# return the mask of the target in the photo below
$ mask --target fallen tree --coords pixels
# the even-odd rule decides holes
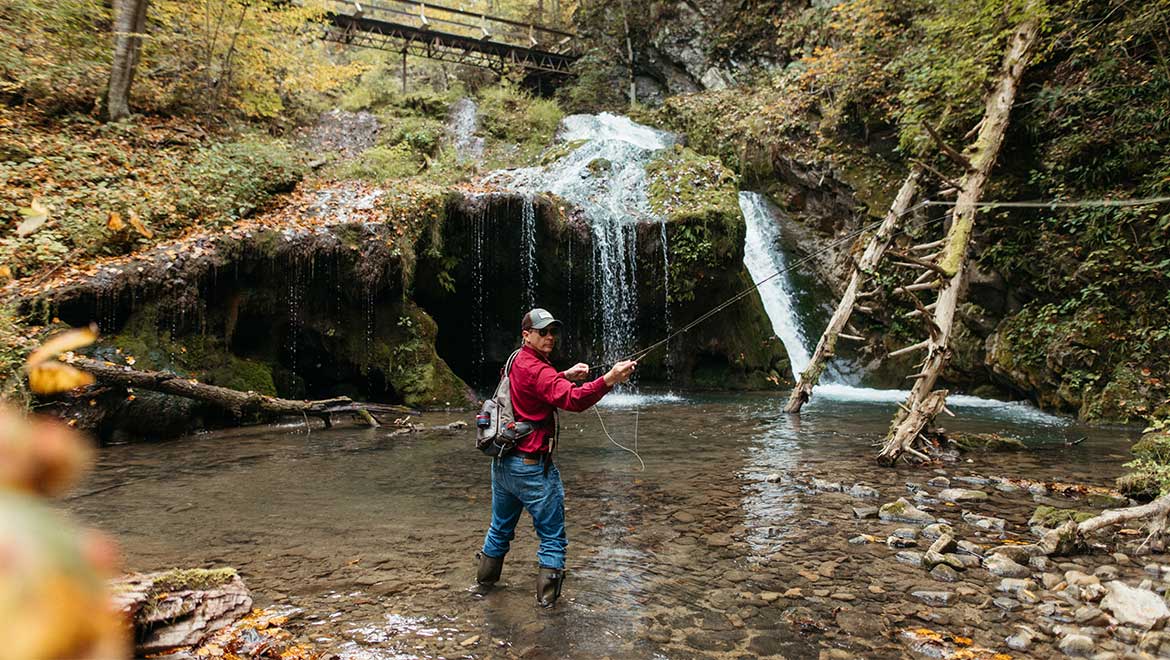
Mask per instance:
[[[1070,520],[1044,534],[1037,546],[1044,555],[1063,555],[1072,554],[1087,545],[1089,536],[1107,529],[1134,522],[1141,521],[1152,540],[1167,531],[1170,514],[1170,495],[1165,495],[1146,504],[1120,509],[1107,510],[1096,516],[1080,522]]]
[[[911,376],[914,383],[905,405],[896,413],[889,433],[877,458],[880,463],[891,464],[908,453],[921,461],[922,452],[910,452],[938,413],[944,409],[945,391],[941,399],[931,390],[952,356],[951,338],[957,308],[965,282],[969,257],[968,250],[973,232],[979,201],[994,165],[1007,128],[1020,80],[1029,63],[1040,29],[1039,19],[1031,17],[1022,22],[1011,37],[996,84],[989,96],[976,138],[963,155],[954,154],[952,149],[944,149],[964,170],[954,207],[952,221],[941,251],[922,277],[924,283],[933,279],[940,285],[937,301],[930,306],[922,305],[906,286],[902,291],[916,306],[916,314],[924,320],[929,337],[913,346],[927,350],[919,372]],[[921,264],[906,264],[921,269]],[[932,136],[941,141],[932,130]]]
[[[250,391],[245,392],[203,383],[191,378],[168,372],[134,370],[129,367],[83,357],[74,356],[66,361],[77,369],[90,373],[99,381],[107,384],[138,388],[201,401],[228,411],[238,420],[254,414],[270,419],[286,417],[314,417],[322,420],[328,428],[332,425],[332,416],[340,414],[352,415],[371,427],[381,426],[373,413],[399,414],[416,414],[413,410],[403,406],[384,404],[357,403],[346,397],[318,400],[293,400],[265,395]]]

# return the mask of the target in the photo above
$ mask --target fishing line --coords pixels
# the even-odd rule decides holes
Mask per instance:
[[[639,411],[635,411],[634,449],[631,449],[617,442],[607,430],[602,417],[596,407],[593,408],[599,420],[603,432],[612,444],[625,451],[632,453],[638,460],[641,466],[640,471],[644,472],[646,468],[643,460],[640,456],[637,450],[638,442],[638,427]]]

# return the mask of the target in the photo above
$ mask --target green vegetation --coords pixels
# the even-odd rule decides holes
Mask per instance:
[[[552,140],[563,113],[555,101],[535,97],[512,83],[506,81],[498,85],[481,90],[478,96],[481,122],[484,131],[492,139],[487,146],[485,157],[489,167],[494,167],[493,162],[510,161],[512,165],[533,162]]]
[[[1125,465],[1133,471],[1117,480],[1117,488],[1125,495],[1141,500],[1148,500],[1163,495],[1170,494],[1170,414],[1165,411],[1160,411],[1162,416],[1145,430],[1141,438],[1131,449],[1135,459]]]
[[[1029,521],[1029,525],[1037,525],[1047,528],[1055,528],[1068,521],[1082,522],[1097,515],[1091,512],[1084,512],[1073,509],[1065,509],[1042,505],[1036,508]]]
[[[676,303],[694,299],[694,289],[707,275],[706,271],[725,266],[742,247],[744,226],[737,199],[737,177],[717,159],[701,155],[688,148],[677,145],[646,165],[649,204],[654,213],[666,218],[671,271],[669,298]]]

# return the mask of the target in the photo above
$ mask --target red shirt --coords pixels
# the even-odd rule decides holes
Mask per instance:
[[[525,345],[513,363],[510,379],[510,389],[511,401],[517,421],[536,422],[537,428],[517,445],[518,450],[528,452],[540,452],[548,449],[547,439],[555,433],[554,408],[580,413],[592,406],[611,390],[602,377],[578,386],[567,379],[563,372],[557,372],[544,355]]]

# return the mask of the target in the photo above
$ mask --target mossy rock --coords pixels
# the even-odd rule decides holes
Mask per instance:
[[[973,451],[994,452],[1027,450],[1026,446],[1020,439],[995,433],[958,433],[950,436],[951,441],[962,451],[968,452]]]
[[[1145,459],[1163,464],[1170,464],[1170,428],[1163,428],[1159,430],[1147,430],[1131,448],[1132,454],[1139,459]]]
[[[164,572],[153,578],[153,582],[151,592],[157,594],[178,591],[200,591],[212,589],[228,583],[238,577],[237,571],[229,566],[215,569],[190,568],[184,569],[174,569]]]
[[[1029,525],[1038,525],[1047,528],[1055,528],[1070,520],[1080,522],[1095,517],[1095,513],[1079,511],[1074,509],[1065,509],[1042,505],[1037,507],[1029,521]]]
[[[1150,469],[1140,467],[1134,471],[1120,477],[1116,480],[1117,490],[1126,496],[1139,501],[1149,501],[1155,499],[1161,494],[1164,484],[1159,474]]]

